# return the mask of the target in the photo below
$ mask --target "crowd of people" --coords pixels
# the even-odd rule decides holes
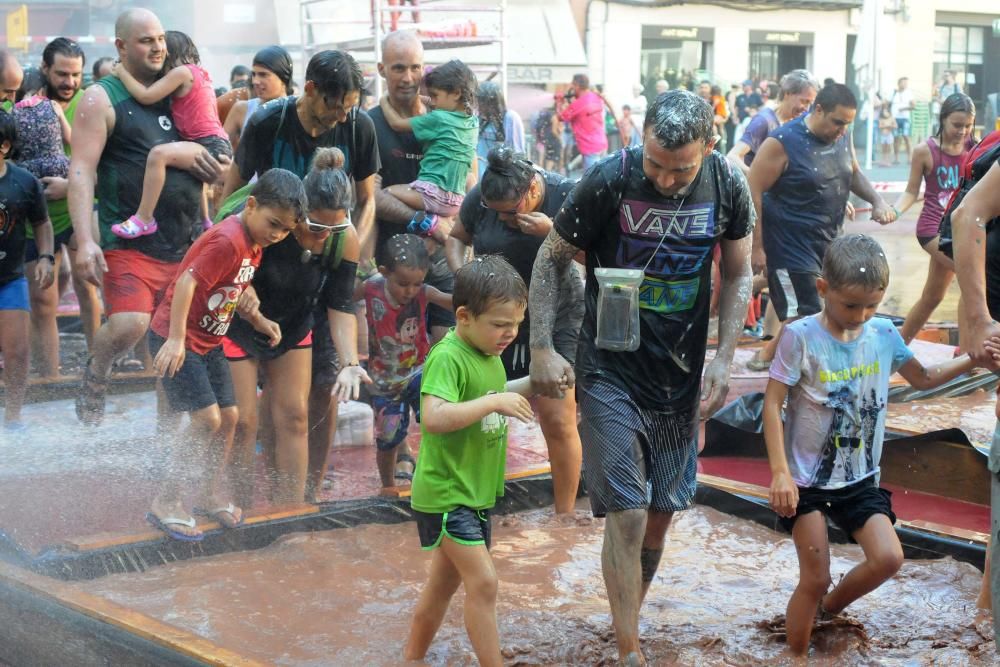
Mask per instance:
[[[525,127],[492,82],[481,83],[460,60],[425,71],[421,41],[411,32],[389,33],[378,65],[387,93],[368,113],[359,109],[364,83],[359,64],[344,51],[319,51],[309,61],[296,94],[291,57],[277,45],[232,71],[233,90],[218,97],[192,41],[144,9],[129,9],[115,23],[119,61],[94,63],[95,85],[81,89],[85,53],[62,37],[47,45],[37,79],[0,51],[0,157],[0,344],[5,360],[5,430],[28,429],[20,413],[32,344],[46,376],[58,376],[58,332],[54,329],[62,249],[67,246],[90,351],[75,405],[81,423],[100,424],[114,363],[142,343],[161,384],[166,424],[190,416],[181,432],[163,431],[171,462],[145,519],[173,540],[202,541],[196,514],[235,529],[255,499],[257,442],[262,446],[271,502],[318,501],[341,402],[362,397],[372,405],[378,476],[386,488],[409,477],[420,545],[434,553],[404,649],[406,659],[423,659],[459,586],[464,586],[466,630],[481,665],[502,664],[496,609],[498,581],[491,557],[491,510],[504,491],[508,421],[538,418],[551,461],[556,514],[573,513],[582,476],[594,515],[606,518],[601,562],[621,664],[646,664],[639,644],[640,609],[656,575],[673,515],[692,506],[696,485],[699,420],[723,405],[737,342],[747,326],[752,297],[765,285],[783,328],[753,361],[770,372],[762,422],[773,477],[769,501],[796,543],[801,575],[786,611],[789,651],[807,654],[814,619],[834,615],[893,576],[903,561],[890,497],[878,484],[889,378],[896,371],[917,388],[934,387],[974,367],[1000,364],[1000,253],[991,221],[1000,214],[1000,133],[972,143],[973,105],[958,91],[943,100],[937,135],[914,148],[908,190],[891,206],[876,192],[858,165],[848,131],[859,105],[848,87],[795,69],[762,96],[751,82],[725,96],[707,81],[634,101],[618,116],[582,73],[536,126],[542,145],[540,167],[524,156]],[[891,276],[886,256],[873,238],[842,232],[851,192],[870,203],[872,220],[889,225],[915,203],[922,179],[927,187],[916,239],[930,256],[927,286],[901,331],[875,315]],[[963,356],[926,368],[905,346],[927,320],[956,272],[963,292]],[[831,589],[827,517],[861,545],[864,559]],[[566,179],[562,122],[569,128],[583,171],[580,181]],[[717,354],[705,364],[711,314],[718,315]],[[420,421],[421,445],[416,459],[406,443],[412,418]],[[1000,471],[1000,429],[989,466]],[[629,140],[609,146],[608,128]]]

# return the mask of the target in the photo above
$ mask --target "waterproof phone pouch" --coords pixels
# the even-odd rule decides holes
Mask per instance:
[[[644,277],[644,271],[637,269],[595,268],[595,276],[599,285],[599,292],[597,300],[597,327],[596,346],[600,349],[615,351],[635,351],[640,344],[639,289]]]

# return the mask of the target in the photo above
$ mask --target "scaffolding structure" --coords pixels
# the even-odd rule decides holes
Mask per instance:
[[[478,76],[490,79],[499,76],[499,83],[506,97],[508,84],[508,67],[505,17],[507,0],[496,0],[488,4],[461,6],[453,4],[462,0],[451,0],[451,4],[440,3],[435,0],[411,0],[412,4],[403,4],[404,0],[371,0],[370,17],[363,20],[340,17],[318,17],[309,15],[311,8],[324,5],[338,4],[337,0],[299,0],[302,61],[304,65],[312,54],[322,47],[357,53],[372,53],[374,64],[382,61],[382,41],[393,28],[414,30],[426,50],[453,49],[483,46],[493,44],[499,44],[500,63],[473,62],[468,65]],[[496,15],[497,34],[479,34],[478,25],[470,20],[455,26],[455,30],[430,30],[424,18],[441,14],[480,15]],[[332,40],[316,40],[313,35],[315,26],[358,26],[358,32],[368,32],[363,36]],[[382,95],[382,78],[374,76],[374,92],[376,99]],[[356,8],[358,0],[348,0]],[[399,21],[403,16],[410,21]],[[386,22],[391,28],[386,31]]]

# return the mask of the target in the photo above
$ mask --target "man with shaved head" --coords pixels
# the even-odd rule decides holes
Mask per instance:
[[[382,195],[382,189],[391,185],[409,183],[416,180],[423,155],[422,148],[411,132],[396,132],[387,123],[380,107],[376,106],[368,112],[375,126],[380,154],[383,158],[379,176],[381,183],[376,186],[376,214],[377,236],[375,248],[375,258],[381,260],[385,244],[392,235],[406,232],[407,224],[416,212],[393,197]],[[414,33],[406,31],[395,31],[385,37],[382,47],[382,59],[377,67],[386,84],[386,95],[391,106],[405,119],[425,114],[427,110],[420,97],[420,86],[424,70],[424,54],[422,44]],[[432,264],[425,282],[449,294],[453,287],[453,278],[447,264],[442,245],[450,234],[451,220],[445,219],[435,231],[435,239],[438,243],[432,253]],[[455,322],[453,314],[434,305],[428,305],[428,322],[433,341],[439,340]],[[477,171],[473,164],[473,180]]]
[[[409,183],[417,179],[423,151],[412,132],[396,132],[387,123],[381,108],[377,104],[368,113],[374,123],[382,165],[378,175],[380,182],[376,186],[376,240],[374,253],[378,264],[384,264],[383,252],[387,241],[395,234],[406,233],[408,223],[416,212],[397,199],[383,193],[383,188],[392,185]],[[382,58],[377,70],[386,82],[386,95],[391,106],[403,117],[410,118],[425,114],[427,110],[420,97],[420,86],[424,69],[424,55],[422,43],[412,31],[396,31],[387,35],[382,44]],[[426,282],[446,293],[453,292],[454,280],[446,260],[443,245],[450,233],[452,221],[444,217],[435,230],[432,252],[432,263],[426,277]],[[440,340],[455,323],[453,312],[428,303],[427,312],[428,328],[433,342]],[[413,460],[405,443],[397,449],[398,470],[401,477],[406,477],[413,472]],[[470,173],[477,174],[475,164]]]
[[[20,88],[23,77],[23,71],[17,60],[10,52],[5,49],[0,49],[0,106],[10,112],[18,89]]]
[[[223,167],[205,151],[192,173],[169,169],[163,193],[156,208],[159,231],[136,239],[121,239],[110,232],[111,225],[126,218],[138,205],[148,153],[155,145],[180,140],[171,118],[169,98],[150,106],[142,106],[129,94],[118,77],[106,77],[86,90],[75,117],[69,180],[69,210],[78,247],[76,266],[83,278],[103,288],[107,320],[96,334],[76,407],[78,416],[85,423],[98,424],[103,416],[106,390],[112,361],[135,345],[146,332],[155,302],[174,276],[177,264],[202,228],[200,205],[202,183],[220,180]],[[139,82],[152,84],[163,67],[166,52],[164,31],[156,15],[146,9],[130,9],[117,18],[115,43],[122,64]],[[99,239],[94,238],[91,223],[95,193],[99,203]]]

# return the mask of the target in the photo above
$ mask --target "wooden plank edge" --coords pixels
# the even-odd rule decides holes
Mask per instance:
[[[551,468],[549,464],[529,469],[511,472],[505,474],[505,481],[515,481],[521,479],[549,474],[551,473]],[[384,487],[380,489],[379,496],[397,498],[407,498],[411,497],[411,485],[398,485],[391,487]]]
[[[27,571],[5,563],[0,562],[0,582],[12,588],[47,600],[95,620],[108,624],[153,643],[209,665],[240,665],[248,667],[263,667],[268,664],[223,648],[210,640],[111,601],[74,588],[66,584]]]
[[[103,533],[66,539],[55,545],[75,552],[84,553],[98,550],[166,539],[171,539],[158,530],[151,529],[138,532],[122,533]],[[262,512],[248,515],[241,526],[250,526],[278,520],[309,516],[319,512],[319,506],[302,504],[298,505],[269,508]],[[197,522],[198,528],[206,533],[224,529],[219,522],[211,520]]]

